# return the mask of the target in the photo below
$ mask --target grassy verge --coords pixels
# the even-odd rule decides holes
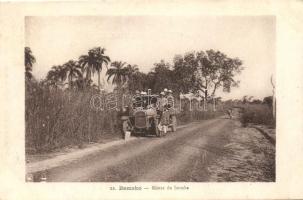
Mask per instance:
[[[94,94],[87,92],[66,92],[59,90],[49,90],[38,88],[34,88],[31,90],[26,92],[25,111],[26,133],[26,141],[25,145],[26,149],[26,153],[38,153],[45,152],[71,145],[78,145],[80,148],[84,143],[94,142],[98,142],[101,140],[120,136],[119,132],[120,130],[116,111],[96,111],[91,109],[90,102],[91,96]]]
[[[268,106],[264,104],[258,104],[254,105],[244,105],[243,108],[243,112],[241,116],[241,121],[244,127],[251,123],[254,124],[259,124],[275,127],[275,121],[273,117],[271,108]]]
[[[193,111],[185,111],[178,114],[177,115],[177,119],[178,125],[181,125],[192,122],[192,121],[201,120],[205,120],[214,118],[220,116],[224,114],[222,111],[215,111],[217,112],[211,111],[201,111],[195,110]]]

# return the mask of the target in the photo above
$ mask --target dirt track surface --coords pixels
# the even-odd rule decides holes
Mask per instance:
[[[118,146],[114,146],[105,150],[100,151],[65,166],[55,168],[45,171],[36,173],[34,176],[37,181],[41,175],[46,177],[47,181],[53,181],[68,182],[72,181],[95,182],[122,182],[126,181],[130,182],[137,181],[145,182],[154,181],[189,181],[193,182],[220,181],[275,181],[275,147],[261,134],[257,130],[249,128],[242,128],[238,121],[223,118],[192,123],[188,126],[179,129],[174,133],[170,133],[166,136],[162,138],[152,137],[143,137]]]

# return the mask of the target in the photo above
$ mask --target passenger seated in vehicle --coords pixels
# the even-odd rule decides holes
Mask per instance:
[[[174,106],[174,98],[172,94],[172,90],[168,90],[167,101],[167,105],[168,109],[175,107]]]

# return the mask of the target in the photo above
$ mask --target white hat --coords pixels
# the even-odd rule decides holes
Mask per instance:
[[[166,93],[162,92],[161,91],[160,95],[164,95]]]
[[[164,90],[164,92],[167,92],[168,91],[166,87]]]
[[[168,90],[169,93],[172,93],[172,90]]]
[[[142,90],[141,95],[146,95],[147,93],[143,91]]]

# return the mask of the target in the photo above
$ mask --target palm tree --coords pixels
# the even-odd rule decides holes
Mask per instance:
[[[30,48],[29,47],[25,47],[25,58],[24,56],[25,62],[24,60],[25,68],[25,74],[26,78],[31,79],[33,77],[32,74],[32,69],[33,65],[36,61],[35,57],[34,57]]]
[[[66,75],[65,73],[65,80],[67,77],[70,89],[72,87],[73,79],[74,78],[78,78],[82,79],[82,74],[80,65],[76,62],[73,60],[71,60],[69,61],[63,65]]]
[[[112,83],[116,85],[117,87],[119,101],[117,102],[121,103],[120,106],[122,106],[122,87],[127,80],[128,74],[129,73],[128,68],[125,67],[126,63],[124,62],[118,62],[116,61],[111,64],[112,68],[108,69],[106,75],[108,76],[107,81],[109,81],[112,77]]]
[[[121,89],[123,85],[127,80],[128,74],[129,73],[128,68],[125,67],[126,63],[121,61],[119,62],[116,61],[111,64],[112,68],[108,69],[106,75],[108,75],[108,77],[107,81],[108,81],[113,77],[112,83],[116,85],[118,89]]]
[[[91,80],[91,74],[97,71],[98,75],[98,88],[100,91],[100,84],[101,86],[100,79],[100,74],[102,70],[103,65],[105,62],[106,66],[107,66],[110,61],[110,58],[104,54],[105,49],[100,47],[96,47],[98,48],[94,48],[88,51],[88,55],[83,55],[79,57],[79,63],[82,68],[82,72],[85,72],[86,74],[86,78],[87,80]]]
[[[100,78],[100,74],[102,70],[103,64],[104,62],[106,66],[107,66],[110,61],[110,58],[108,56],[104,55],[105,48],[99,48],[101,47],[97,48],[96,49],[96,54],[99,62],[98,62],[99,64],[95,66],[94,65],[93,72],[94,74],[94,71],[97,71],[98,75],[98,88],[100,91],[100,84],[101,86]]]
[[[139,72],[138,66],[136,65],[132,65],[128,64],[126,68],[128,75],[129,76],[130,76],[138,72]]]
[[[57,65],[59,66],[53,66],[49,72],[48,73],[46,78],[49,80],[54,80],[63,82],[65,80],[66,72],[63,66],[61,65]]]
[[[53,66],[51,69],[47,74],[46,79],[51,85],[55,85],[57,87],[59,85],[63,85],[64,80],[65,82],[66,76],[66,71],[64,67],[65,66],[59,65],[57,66]]]
[[[137,65],[132,65],[128,64],[126,68],[128,81],[127,80],[127,84],[128,90],[132,93],[136,91],[134,90],[142,90],[142,88],[140,88],[142,85],[141,76],[141,72],[139,70]]]

